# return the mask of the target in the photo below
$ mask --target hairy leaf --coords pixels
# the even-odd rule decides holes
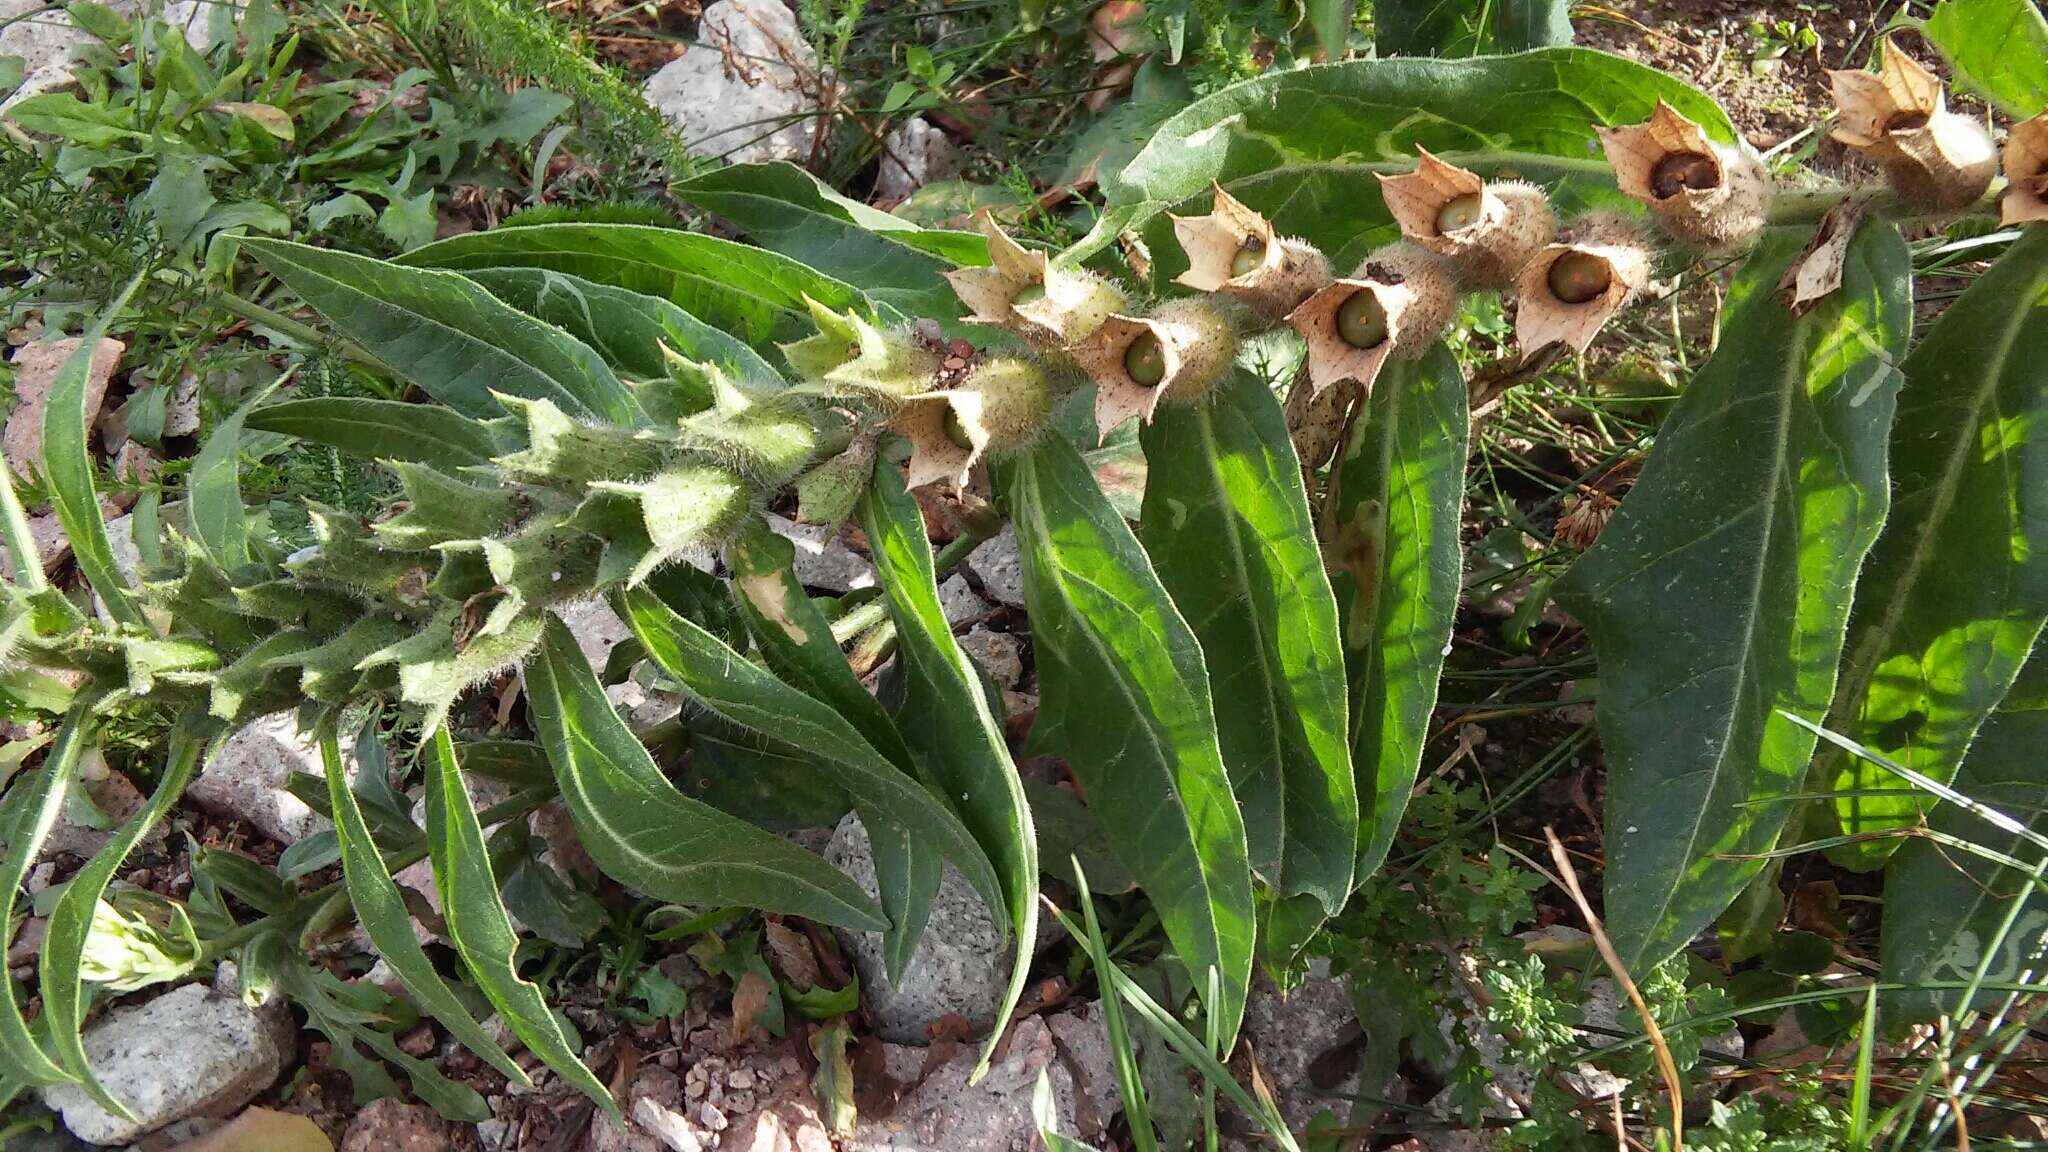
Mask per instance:
[[[114,557],[101,515],[93,477],[93,455],[89,440],[92,413],[87,411],[92,373],[110,371],[113,365],[97,352],[113,317],[120,312],[135,287],[133,282],[90,328],[59,370],[48,391],[42,426],[43,466],[51,504],[71,544],[78,567],[117,623],[146,628],[147,624]],[[14,461],[5,461],[0,466],[13,467]],[[118,356],[119,344],[111,350]]]
[[[0,860],[0,939],[11,940],[17,896],[46,839],[61,814],[66,797],[76,779],[81,754],[91,738],[91,708],[99,698],[95,695],[76,700],[41,767],[29,778],[16,783],[0,806],[0,817],[13,816],[0,832],[7,853]],[[10,978],[0,978],[0,1053],[6,1060],[8,1080],[40,1087],[76,1081],[79,1077],[54,1062],[30,1029],[17,998],[17,983]]]
[[[1948,62],[1959,84],[1977,93],[2015,120],[2031,117],[2048,108],[2048,22],[2035,0],[1941,0],[1921,26],[1922,34]]]
[[[1830,728],[1896,762],[1943,782],[1951,779],[1979,725],[2003,697],[2048,617],[2048,390],[2042,387],[2041,366],[2048,363],[2048,231],[2033,229],[1943,313],[1906,361],[1891,444],[1894,501],[1887,524],[1867,559],[1851,617],[1847,656]],[[1835,804],[1844,833],[1857,834],[1916,823],[1922,806],[1911,797],[1844,795]],[[1819,755],[1824,780],[1842,792],[1884,788],[1895,782],[1884,770],[1825,746]],[[1897,841],[1880,839],[1842,846],[1843,860],[1875,865]]]
[[[1497,55],[1571,44],[1573,35],[1567,0],[1380,0],[1373,8],[1375,46],[1380,56],[1417,56],[1460,57]]]
[[[1601,664],[1598,726],[1608,765],[1606,918],[1625,963],[1638,972],[1670,955],[1715,919],[1762,867],[1762,861],[1727,858],[1774,847],[1791,805],[1770,802],[1798,790],[1815,738],[1778,711],[1819,719],[1832,694],[1858,567],[1885,517],[1887,441],[1910,319],[1908,255],[1894,227],[1865,226],[1847,249],[1841,287],[1797,317],[1780,301],[1775,287],[1800,248],[1797,236],[1773,236],[1754,253],[1731,287],[1719,349],[1697,373],[1658,435],[1657,451],[1598,541],[1559,583],[1557,600],[1585,624]]]
[[[249,555],[244,509],[239,484],[241,465],[241,433],[248,414],[268,397],[275,384],[246,401],[212,431],[193,464],[186,483],[188,524],[192,537],[221,571],[231,572],[248,563]]]
[[[1200,643],[1173,604],[1130,529],[1099,490],[1077,450],[1063,437],[1047,436],[1034,449],[1003,462],[1002,491],[1017,529],[1041,686],[1040,723],[1048,723],[1087,797],[1089,809],[1110,832],[1112,849],[1143,887],[1180,959],[1190,972],[1218,971],[1221,992],[1208,1006],[1227,1051],[1237,1031],[1249,978],[1255,930],[1246,833],[1220,752]]]
[[[420,463],[447,469],[484,464],[504,449],[481,422],[453,409],[434,405],[356,397],[313,397],[270,404],[247,414],[246,424],[251,429],[285,434],[370,458]]]

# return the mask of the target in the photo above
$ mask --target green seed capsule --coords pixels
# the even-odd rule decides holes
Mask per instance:
[[[1483,193],[1468,193],[1456,197],[1447,202],[1440,208],[1436,218],[1436,226],[1439,234],[1445,234],[1472,226],[1480,221],[1483,208]]]
[[[1026,286],[1019,291],[1011,302],[1012,307],[1028,305],[1044,299],[1046,294],[1043,284],[1034,283]]]
[[[970,450],[974,447],[973,441],[967,429],[961,420],[958,412],[949,403],[944,417],[943,430],[947,439],[959,448]]]
[[[1595,299],[1607,291],[1612,282],[1612,271],[1606,259],[1586,252],[1570,251],[1563,254],[1550,265],[1547,276],[1548,289],[1561,302],[1573,305],[1582,304]]]
[[[1264,265],[1266,248],[1264,243],[1255,237],[1247,236],[1233,256],[1230,272],[1232,279],[1248,275]]]
[[[1375,294],[1368,289],[1361,289],[1344,301],[1335,314],[1338,337],[1353,348],[1366,349],[1376,347],[1387,339],[1388,333],[1387,317]]]
[[[1165,379],[1167,368],[1164,348],[1158,337],[1149,330],[1136,336],[1127,347],[1123,361],[1125,371],[1132,381],[1141,386],[1152,387],[1159,385]]]

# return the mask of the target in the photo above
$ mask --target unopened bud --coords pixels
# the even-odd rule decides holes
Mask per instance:
[[[1582,353],[1600,329],[1649,279],[1652,252],[1634,225],[1619,215],[1597,214],[1582,219],[1526,266],[1517,281],[1517,342],[1525,358],[1549,344],[1560,342]]]
[[[991,264],[985,267],[960,268],[945,274],[959,298],[970,310],[967,321],[1004,327],[1043,347],[1064,347],[1086,338],[1111,314],[1127,306],[1122,292],[1102,278],[1086,271],[1052,267],[1045,252],[1027,250],[1005,235],[985,210],[976,217],[987,240]]]
[[[1497,289],[1510,285],[1521,266],[1552,239],[1556,218],[1542,189],[1522,182],[1485,182],[1475,173],[1447,163],[1420,148],[1417,170],[1399,176],[1378,176],[1386,204],[1407,239],[1448,260],[1471,286]]]
[[[1967,207],[1984,194],[1996,170],[1996,158],[1991,138],[1982,125],[1971,118],[1946,110],[1944,88],[1934,75],[1887,39],[1882,46],[1880,71],[1840,70],[1829,73],[1841,119],[1832,136],[1879,165],[1902,200],[1926,210],[1951,211]]]
[[[907,485],[914,488],[944,480],[965,486],[975,465],[987,456],[1025,447],[1040,434],[1052,414],[1052,388],[1043,371],[1028,361],[999,357],[981,363],[958,387],[914,397],[888,423],[913,446]]]
[[[120,994],[183,977],[195,967],[200,957],[200,942],[182,906],[176,902],[139,889],[123,889],[107,893],[96,904],[81,959],[80,977]]]
[[[1621,192],[1647,205],[1666,231],[1683,243],[1715,249],[1739,247],[1754,239],[1766,222],[1770,185],[1760,159],[1747,147],[1723,145],[1711,139],[1702,127],[1660,100],[1650,120],[1641,124],[1612,129],[1597,129]]]
[[[2048,221],[2048,113],[2042,113],[2013,126],[2004,147],[2002,157],[2007,186],[2000,203],[2001,224],[2008,225]]]
[[[1237,349],[1237,337],[1228,319],[1216,305],[1198,296],[1167,301],[1144,318],[1113,314],[1088,340],[1072,349],[1072,356],[1097,385],[1095,414],[1101,437],[1134,415],[1148,423],[1160,402],[1191,403],[1201,401],[1229,370]]]
[[[806,296],[805,300],[818,331],[814,336],[780,346],[793,371],[806,379],[803,386],[808,392],[836,399],[863,399],[893,402],[929,388],[939,369],[939,357],[906,330],[881,330],[852,310],[840,314]]]
[[[1189,268],[1175,282],[1200,291],[1219,292],[1239,300],[1270,321],[1280,319],[1329,280],[1328,266],[1322,254],[1304,240],[1276,235],[1270,222],[1215,185],[1212,213],[1196,217],[1172,217],[1175,234],[1189,260]]]
[[[1348,277],[1337,280],[1307,300],[1286,318],[1306,342],[1309,386],[1316,394],[1342,380],[1354,380],[1368,391],[1389,358],[1412,359],[1422,354],[1447,328],[1455,314],[1459,294],[1456,275],[1445,261],[1411,243],[1401,242],[1375,251]]]

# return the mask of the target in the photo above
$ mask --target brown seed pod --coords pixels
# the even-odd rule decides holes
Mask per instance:
[[[1597,128],[1620,191],[1647,205],[1667,232],[1684,243],[1715,249],[1742,247],[1752,240],[1766,223],[1770,184],[1760,159],[1748,147],[1723,145],[1711,140],[1702,127],[1660,100],[1649,122],[1615,129]]]
[[[1203,399],[1229,369],[1237,351],[1237,338],[1226,316],[1213,303],[1191,296],[1162,303],[1147,317],[1112,315],[1089,339],[1071,349],[1072,357],[1097,385],[1096,420],[1101,437],[1133,415],[1149,423],[1159,402],[1192,403]]]
[[[1321,253],[1303,240],[1277,236],[1270,222],[1215,185],[1213,209],[1209,215],[1194,217],[1171,216],[1177,239],[1188,256],[1190,267],[1174,281],[1199,291],[1219,292],[1240,300],[1269,321],[1281,318],[1329,281],[1328,265]]]
[[[1407,239],[1449,260],[1472,287],[1499,288],[1512,284],[1517,270],[1551,240],[1557,221],[1543,190],[1522,182],[1485,182],[1475,173],[1444,162],[1420,148],[1417,170],[1400,176],[1379,175],[1384,201]]]
[[[1991,136],[1974,119],[1946,110],[1944,88],[1934,75],[1888,39],[1883,43],[1879,73],[1847,70],[1829,72],[1841,120],[1831,135],[1879,165],[1902,200],[1921,208],[1938,211],[1960,210],[1975,202],[1986,190],[1997,168]]]
[[[1372,252],[1349,277],[1339,279],[1306,301],[1286,318],[1306,342],[1310,387],[1317,393],[1341,380],[1355,380],[1368,391],[1388,358],[1413,359],[1422,353],[1440,336],[1455,315],[1459,296],[1456,274],[1444,260],[1408,242],[1400,242]]]
[[[1012,358],[996,358],[978,365],[958,387],[912,397],[886,424],[912,443],[907,486],[914,488],[945,480],[964,486],[974,466],[988,454],[1005,452],[1030,444],[1044,427],[1052,411],[1052,389],[1044,373],[1030,362]]]
[[[2001,156],[2007,185],[2000,202],[2000,223],[2008,225],[2048,221],[2048,113],[2042,113],[2012,126]]]
[[[1045,252],[1027,250],[1006,236],[985,209],[976,218],[987,240],[992,263],[985,267],[960,268],[945,274],[961,301],[971,309],[966,321],[1006,327],[1041,347],[1060,347],[1084,339],[1111,314],[1127,306],[1123,293],[1104,279],[1090,272],[1052,267]]]
[[[1649,280],[1652,251],[1635,225],[1622,216],[1602,213],[1580,219],[1525,267],[1517,281],[1516,341],[1525,359],[1551,343],[1561,342],[1582,353],[1603,325]]]

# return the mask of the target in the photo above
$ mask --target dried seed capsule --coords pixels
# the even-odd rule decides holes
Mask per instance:
[[[2042,113],[2013,126],[2004,147],[2002,156],[2007,185],[2000,203],[2000,223],[2009,225],[2048,220],[2048,113]]]
[[[1946,212],[1966,208],[1984,194],[1996,170],[1996,159],[1991,138],[1979,122],[1946,109],[1944,88],[1934,75],[1887,39],[1883,44],[1879,73],[1847,70],[1829,72],[1841,119],[1832,136],[1881,166],[1901,200],[1924,209]]]
[[[1012,358],[998,358],[983,362],[956,388],[914,396],[887,423],[912,443],[908,483],[913,488],[941,481],[965,485],[974,466],[989,454],[1013,450],[1033,442],[1051,416],[1052,402],[1050,382],[1035,364]]]
[[[1241,301],[1267,320],[1277,320],[1330,280],[1326,262],[1319,252],[1302,240],[1277,236],[1270,222],[1216,186],[1211,214],[1197,217],[1172,217],[1176,236],[1189,260],[1189,267],[1175,282],[1200,291],[1220,292]]]
[[[1337,280],[1290,314],[1287,321],[1306,341],[1309,385],[1316,393],[1340,381],[1353,379],[1369,390],[1388,358],[1412,359],[1422,354],[1441,335],[1455,314],[1459,294],[1455,272],[1444,260],[1412,244],[1403,242],[1374,251],[1349,277]]]
[[[1215,304],[1196,296],[1161,303],[1148,317],[1112,316],[1086,341],[1072,349],[1072,356],[1097,385],[1096,418],[1100,436],[1134,415],[1148,423],[1159,402],[1192,403],[1202,400],[1229,369],[1237,351],[1237,338],[1227,318]]]
[[[1648,281],[1652,251],[1634,225],[1619,215],[1597,214],[1580,219],[1525,267],[1517,283],[1517,342],[1525,358],[1552,343],[1561,342],[1582,353],[1603,325]]]
[[[1648,122],[1615,129],[1597,129],[1621,192],[1647,205],[1667,232],[1684,243],[1719,249],[1745,246],[1765,225],[1771,185],[1760,160],[1748,147],[1724,145],[1712,140],[1701,126],[1660,101]]]
[[[1511,284],[1518,269],[1551,239],[1555,226],[1554,214],[1542,189],[1520,182],[1486,182],[1476,174],[1443,161],[1419,148],[1418,168],[1410,174],[1379,177],[1386,204],[1407,239],[1447,259],[1472,287],[1499,288]]]
[[[961,301],[970,308],[969,322],[1002,326],[1043,347],[1060,348],[1085,338],[1111,314],[1127,306],[1122,292],[1103,278],[1086,271],[1052,267],[1045,252],[1023,249],[1000,230],[985,210],[976,217],[987,240],[992,263],[986,267],[960,268],[945,274]]]

